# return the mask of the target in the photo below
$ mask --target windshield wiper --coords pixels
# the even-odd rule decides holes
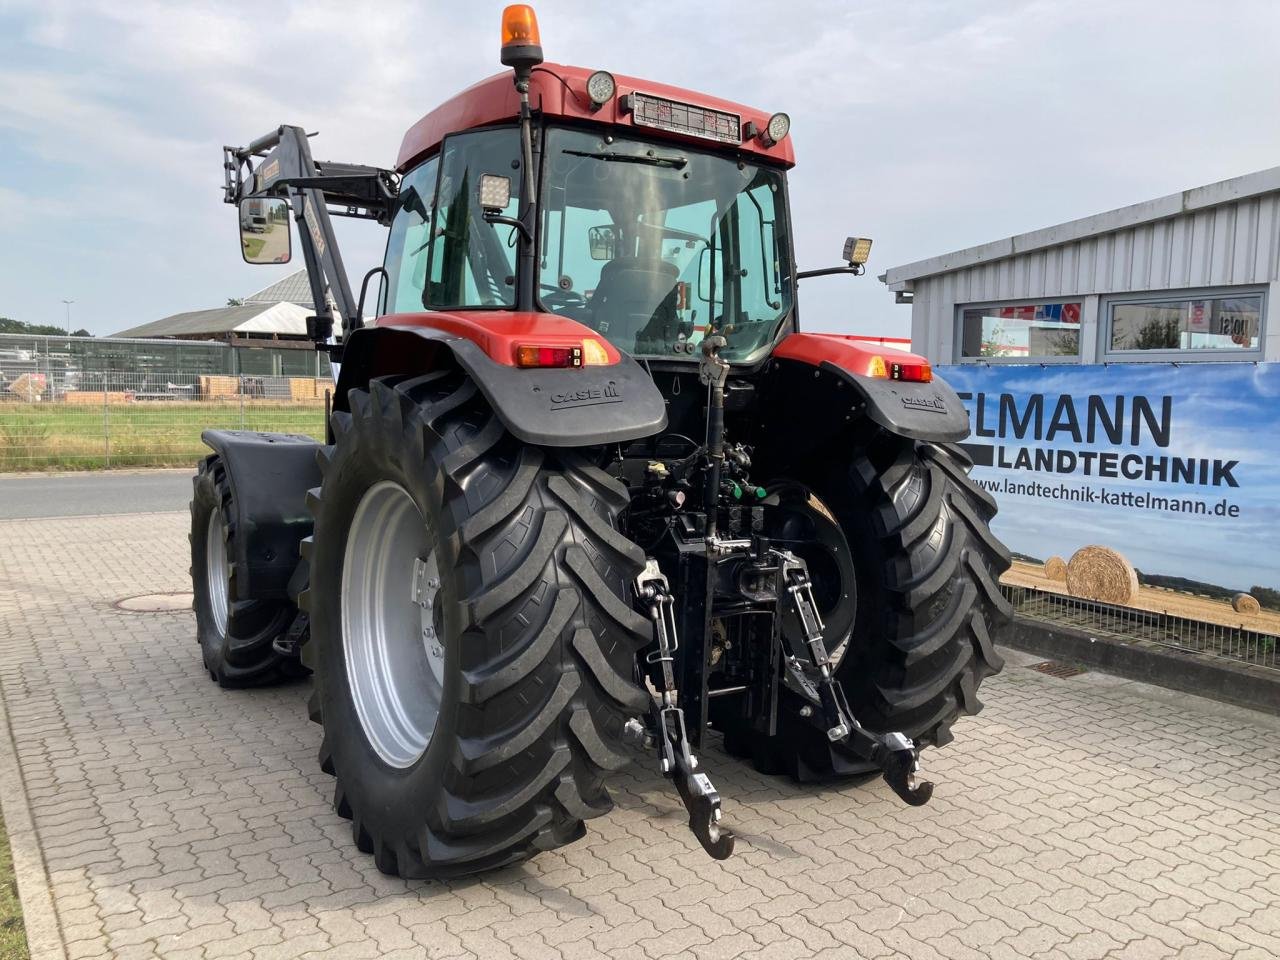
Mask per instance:
[[[635,155],[604,151],[596,152],[572,150],[562,150],[565,154],[608,161],[641,164],[665,167],[673,169],[682,169],[688,164],[688,158],[680,156],[670,157],[658,156],[651,153],[644,155]]]

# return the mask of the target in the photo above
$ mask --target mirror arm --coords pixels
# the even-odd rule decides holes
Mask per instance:
[[[865,271],[864,265],[858,264],[850,264],[845,266],[804,271],[799,272],[795,274],[797,280],[813,277],[838,274],[842,274],[863,275]]]
[[[527,243],[532,244],[533,240],[532,230],[521,220],[513,217],[507,217],[492,211],[486,210],[483,214],[483,218],[487,223],[508,225],[518,229]]]

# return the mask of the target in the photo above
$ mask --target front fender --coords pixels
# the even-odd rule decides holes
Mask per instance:
[[[568,369],[524,369],[495,362],[472,340],[432,327],[417,325],[381,325],[354,330],[345,343],[342,366],[336,389],[335,409],[346,410],[349,389],[365,389],[372,378],[397,374],[423,374],[452,363],[469,373],[505,427],[521,442],[551,447],[576,447],[623,442],[649,436],[665,428],[667,421],[665,400],[643,367],[624,353],[614,364]]]
[[[316,457],[321,444],[306,436],[239,431],[205,430],[201,439],[223,459],[230,485],[234,515],[226,519],[236,525],[235,556],[230,559],[236,566],[237,600],[288,598],[289,581],[300,561],[299,542],[311,533],[313,521],[305,502],[307,490],[320,485],[321,475]]]

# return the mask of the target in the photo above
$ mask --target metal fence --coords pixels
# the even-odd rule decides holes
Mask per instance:
[[[8,380],[0,390],[0,471],[20,471],[141,466],[189,466],[208,452],[199,438],[206,428],[243,429],[302,434],[323,439],[325,397],[333,382],[325,378],[178,373],[151,371],[78,371],[76,376],[56,378],[39,373],[23,374]]]
[[[1001,589],[1013,604],[1016,615],[1124,641],[1146,641],[1269,668],[1280,669],[1280,658],[1277,654],[1280,636],[1262,629],[1253,629],[1242,624],[1233,626],[1170,614],[1108,604],[1037,590],[1033,588],[1003,584]]]
[[[158,339],[100,338],[0,333],[0,391],[24,374],[42,374],[52,389],[92,386],[94,377],[100,382],[117,375],[145,376],[152,381],[176,375],[194,376],[211,374],[255,376],[320,377],[332,376],[327,355],[315,351],[310,341],[239,338],[231,342]]]

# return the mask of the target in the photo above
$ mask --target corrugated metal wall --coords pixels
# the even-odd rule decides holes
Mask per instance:
[[[912,335],[914,349],[940,364],[954,360],[955,308],[958,304],[1055,297],[1254,284],[1273,284],[1280,280],[1280,191],[962,269],[913,281]],[[1267,332],[1272,345],[1280,346],[1280,322],[1273,320]],[[1272,317],[1280,317],[1273,295],[1266,306]]]

